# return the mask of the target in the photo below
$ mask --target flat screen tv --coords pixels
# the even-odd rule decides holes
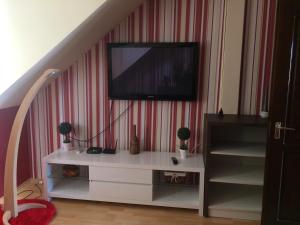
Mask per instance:
[[[199,48],[198,43],[110,43],[108,46],[108,86],[109,84],[108,94],[111,99],[141,99],[164,100],[195,100],[196,96],[198,61]]]

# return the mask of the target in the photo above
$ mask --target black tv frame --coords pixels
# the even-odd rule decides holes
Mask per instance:
[[[193,101],[197,100],[197,91],[198,79],[199,57],[199,42],[168,42],[146,43],[134,43],[129,42],[129,43],[107,43],[108,75],[108,97],[113,100],[152,100],[171,101],[175,100],[180,101]],[[167,47],[192,47],[198,49],[194,53],[194,65],[193,79],[194,81],[192,89],[192,93],[190,96],[182,95],[176,95],[178,96],[170,95],[157,95],[151,96],[147,95],[117,96],[113,96],[111,92],[112,88],[112,63],[111,49],[117,47],[137,47],[135,48],[144,47],[158,47],[162,48]]]

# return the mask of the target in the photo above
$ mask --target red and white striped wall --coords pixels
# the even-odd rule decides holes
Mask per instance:
[[[270,86],[269,88],[272,65],[273,48],[274,42],[275,28],[276,0],[255,0],[253,1],[247,1],[246,15],[245,34],[244,52],[243,69],[241,81],[240,104],[240,112],[243,114],[259,114],[262,104],[263,98],[270,90]]]
[[[223,40],[224,10],[226,0],[147,0],[109,33],[100,40],[67,69],[62,76],[53,82],[38,94],[31,107],[30,112],[32,159],[35,164],[32,171],[35,177],[41,177],[41,158],[61,146],[62,138],[57,131],[58,124],[63,121],[70,121],[75,128],[77,138],[84,139],[92,136],[106,127],[125,110],[129,108],[124,115],[100,136],[93,140],[89,145],[102,146],[118,139],[118,149],[128,149],[133,125],[137,124],[137,134],[140,139],[141,150],[152,151],[174,151],[179,143],[176,133],[177,129],[183,126],[190,127],[192,136],[189,142],[191,149],[195,147],[200,151],[202,140],[203,114],[209,112],[217,112],[219,98]],[[198,84],[198,100],[194,102],[176,101],[127,101],[109,100],[107,94],[107,67],[106,44],[110,42],[171,42],[174,41],[196,41],[200,43],[199,75]],[[268,89],[272,59],[272,49],[274,32],[275,4],[273,0],[252,0],[247,2],[246,25],[243,62],[243,71],[240,95],[240,112],[247,114],[255,114],[260,111],[262,96]]]

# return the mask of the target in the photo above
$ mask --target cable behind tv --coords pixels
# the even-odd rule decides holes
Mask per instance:
[[[124,114],[132,107],[134,102],[131,102],[127,107],[127,108],[120,113],[117,118],[116,118],[108,125],[102,130],[97,132],[95,135],[90,137],[86,139],[81,139],[75,138],[76,136],[75,129],[74,132],[75,137],[70,137],[70,139],[80,142],[84,142],[87,143],[101,135],[113,126]],[[109,115],[111,115],[113,102],[112,103],[110,109]]]

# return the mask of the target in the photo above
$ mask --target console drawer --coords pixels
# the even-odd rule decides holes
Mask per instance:
[[[102,167],[90,166],[89,173],[89,179],[93,181],[105,181],[130,183],[145,184],[152,184],[152,170],[142,169],[120,168],[106,167]]]
[[[125,201],[152,201],[152,185],[144,184],[136,184],[118,183],[108,182],[90,181],[90,190],[91,198],[95,200],[116,202],[121,201],[127,202]]]

